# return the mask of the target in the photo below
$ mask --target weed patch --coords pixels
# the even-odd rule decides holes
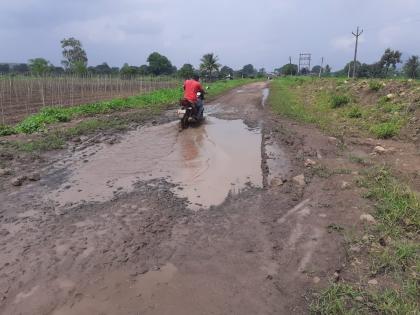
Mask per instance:
[[[346,95],[334,94],[330,96],[330,103],[333,109],[334,108],[338,108],[348,104],[351,100],[349,96]]]
[[[361,107],[356,106],[352,106],[354,107],[351,107],[347,115],[350,118],[361,118],[362,116],[362,112],[360,108]]]
[[[369,81],[369,88],[371,91],[375,91],[375,92],[380,90],[383,86],[381,82],[380,81],[372,80],[373,81]]]
[[[379,123],[374,125],[370,128],[370,132],[375,135],[375,137],[379,138],[384,139],[390,138],[399,134],[400,128],[398,122],[392,121],[391,122],[387,122]]]
[[[16,133],[16,131],[13,127],[5,125],[1,125],[0,123],[0,136],[6,136],[11,135]]]

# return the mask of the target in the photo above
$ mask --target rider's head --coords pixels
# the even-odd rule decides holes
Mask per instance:
[[[193,80],[198,81],[200,80],[200,78],[198,74],[194,74],[192,77]]]

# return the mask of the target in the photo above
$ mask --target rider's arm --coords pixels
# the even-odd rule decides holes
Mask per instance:
[[[204,88],[202,86],[200,82],[199,84],[199,89],[202,94],[205,94],[206,93]]]

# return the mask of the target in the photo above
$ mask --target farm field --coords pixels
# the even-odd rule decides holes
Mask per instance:
[[[84,77],[76,76],[45,76],[41,77],[23,76],[0,76],[0,123],[5,124],[12,124],[17,122],[29,115],[38,112],[41,108],[48,107],[65,107],[91,103],[142,94],[161,89],[179,87],[183,81],[168,77],[135,77],[128,79],[122,79],[118,77],[104,76],[88,76]]]

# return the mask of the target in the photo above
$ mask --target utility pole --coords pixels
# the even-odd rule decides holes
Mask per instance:
[[[363,34],[363,30],[359,31],[359,27],[358,25],[356,33],[352,32],[353,36],[357,37],[356,38],[355,51],[354,57],[353,74],[353,80],[356,76],[356,66],[357,60],[358,44],[359,36]]]
[[[319,77],[321,77],[323,71],[324,57],[322,57],[321,63],[321,67],[319,73]]]
[[[289,63],[291,66],[292,63],[292,59],[290,55],[289,57]]]

